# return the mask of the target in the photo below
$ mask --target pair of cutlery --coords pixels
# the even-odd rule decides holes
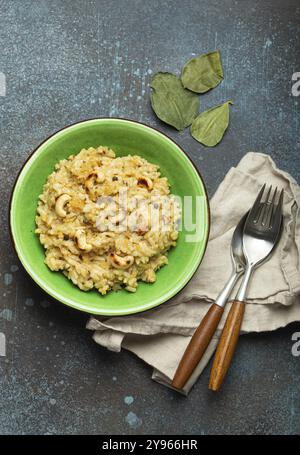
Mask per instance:
[[[232,238],[231,247],[232,273],[227,283],[198,326],[180,362],[172,382],[173,386],[178,389],[182,389],[203,356],[217,328],[231,293],[238,279],[244,274],[243,278],[235,299],[232,303],[220,338],[214,358],[208,388],[216,392],[221,386],[228,370],[236,347],[245,310],[245,298],[249,282],[255,268],[268,260],[273,252],[280,238],[283,220],[282,212],[283,196],[283,189],[277,198],[277,187],[273,192],[271,187],[266,191],[266,185],[263,185],[251,209],[242,217],[235,230]]]

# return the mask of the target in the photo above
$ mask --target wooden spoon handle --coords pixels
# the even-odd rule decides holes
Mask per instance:
[[[229,312],[220,338],[214,358],[209,383],[209,389],[216,391],[220,388],[228,370],[236,347],[244,314],[245,310],[245,303],[241,301],[234,301]]]
[[[207,348],[210,341],[217,328],[223,313],[224,309],[216,304],[213,304],[209,309],[196,330],[182,357],[172,382],[172,386],[178,389],[182,389],[185,384],[198,364]]]

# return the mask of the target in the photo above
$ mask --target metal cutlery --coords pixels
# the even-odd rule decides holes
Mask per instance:
[[[213,305],[209,309],[196,330],[189,344],[186,349],[178,367],[172,382],[173,387],[181,390],[189,378],[200,361],[208,346],[217,328],[226,304],[234,286],[241,275],[244,271],[245,265],[245,261],[242,244],[242,236],[245,221],[248,215],[248,211],[241,219],[234,231],[231,243],[231,250],[232,272],[229,279]]]
[[[277,199],[277,188],[272,192],[272,187],[269,187],[266,197],[264,197],[266,184],[264,185],[246,219],[243,232],[243,250],[246,261],[245,273],[238,292],[229,312],[218,344],[212,367],[209,385],[209,389],[216,391],[220,388],[225,377],[232,359],[238,339],[245,310],[245,298],[248,285],[254,269],[260,265],[268,259],[272,253],[280,238],[283,219],[282,213],[283,195],[283,189]]]

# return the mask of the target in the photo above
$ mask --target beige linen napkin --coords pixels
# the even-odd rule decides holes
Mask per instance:
[[[99,344],[113,351],[120,351],[122,347],[134,353],[154,368],[152,378],[161,383],[169,386],[182,355],[195,329],[227,280],[231,269],[230,244],[233,231],[240,218],[252,205],[262,184],[266,182],[284,189],[284,229],[280,243],[271,259],[259,268],[252,278],[247,295],[247,305],[241,333],[269,331],[282,327],[293,321],[300,321],[300,218],[299,214],[300,198],[300,188],[290,175],[278,169],[270,157],[260,153],[248,153],[241,161],[237,167],[230,170],[216,192],[211,201],[211,227],[210,238],[204,260],[191,281],[178,295],[156,309],[130,316],[120,317],[90,318],[86,328],[94,330],[93,339]],[[208,362],[214,351],[230,305],[228,304],[218,330],[200,363],[182,392],[187,394]]]

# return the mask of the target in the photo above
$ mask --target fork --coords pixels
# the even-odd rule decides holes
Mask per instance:
[[[219,390],[226,375],[236,347],[244,314],[245,310],[245,298],[248,285],[254,269],[263,263],[269,258],[280,238],[283,218],[282,216],[283,190],[281,191],[276,203],[276,196],[278,191],[276,187],[272,195],[272,186],[269,187],[266,197],[263,197],[265,192],[266,185],[264,184],[260,191],[246,220],[243,233],[243,249],[246,262],[245,274],[235,299],[228,314],[218,345],[212,367],[209,384],[209,389],[215,391]]]

